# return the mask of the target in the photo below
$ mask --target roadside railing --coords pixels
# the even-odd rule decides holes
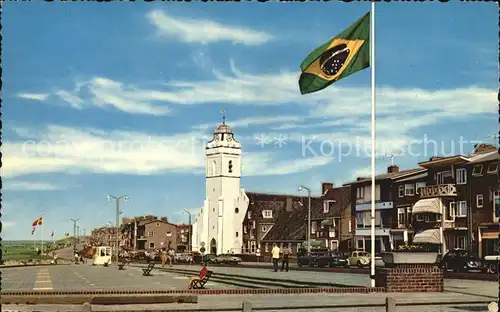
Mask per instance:
[[[174,308],[170,310],[163,308],[160,310],[164,312],[168,311],[183,312],[232,312],[230,311],[238,312],[271,311],[321,310],[330,311],[333,309],[344,309],[353,308],[357,309],[364,308],[380,308],[385,309],[385,312],[398,312],[397,306],[418,306],[422,307],[437,306],[453,306],[455,307],[471,305],[485,305],[486,308],[497,304],[490,301],[467,301],[459,302],[455,301],[451,302],[429,302],[413,303],[403,302],[397,303],[395,299],[391,297],[386,297],[385,303],[380,303],[376,304],[372,303],[362,304],[349,304],[322,305],[300,306],[286,306],[254,307],[250,301],[243,301],[241,307],[242,308],[206,308],[184,309]],[[85,303],[82,310],[84,312],[99,311],[97,310],[92,310],[91,304]],[[145,311],[144,309],[138,310],[131,310],[127,309],[127,312],[134,312]],[[155,311],[149,309],[147,311]]]

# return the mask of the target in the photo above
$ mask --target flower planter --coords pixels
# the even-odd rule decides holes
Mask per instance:
[[[438,252],[390,252],[382,254],[382,259],[386,266],[389,266],[401,264],[434,264],[437,262]]]

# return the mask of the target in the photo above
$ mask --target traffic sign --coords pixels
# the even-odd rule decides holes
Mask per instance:
[[[205,245],[205,242],[201,242],[200,245],[202,247],[206,246]]]
[[[201,247],[200,250],[201,253],[204,253],[206,251],[205,247]]]

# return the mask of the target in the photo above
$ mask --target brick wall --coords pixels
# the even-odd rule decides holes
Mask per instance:
[[[443,280],[443,271],[440,269],[432,265],[402,265],[392,268],[377,268],[376,273],[376,286],[385,288],[386,292],[443,292],[444,283]]]

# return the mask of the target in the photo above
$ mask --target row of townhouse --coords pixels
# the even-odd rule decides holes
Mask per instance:
[[[487,145],[478,145],[472,155],[460,155],[449,157],[433,157],[427,161],[419,163],[419,168],[401,171],[398,166],[389,166],[386,173],[376,176],[375,248],[377,252],[390,250],[405,244],[419,243],[428,244],[441,252],[454,248],[468,249],[482,257],[497,252],[497,243],[499,231],[499,221],[495,214],[495,202],[500,201],[499,173],[498,166],[499,156],[495,147]],[[357,180],[336,188],[330,183],[322,183],[322,196],[312,198],[311,211],[311,235],[312,244],[321,245],[331,249],[346,252],[371,249],[371,178],[357,178]],[[289,247],[293,250],[298,250],[307,239],[307,197],[249,193],[250,204],[243,225],[244,240],[243,253],[269,252],[272,244]]]
[[[169,222],[168,217],[158,217],[150,215],[131,218],[123,217],[120,229],[120,247],[128,250],[139,251],[148,251],[165,248],[172,248],[179,252],[187,251],[189,247],[189,240],[191,236],[191,225],[183,224],[178,225]],[[103,227],[92,231],[91,238],[96,244],[114,246],[116,245],[116,228],[112,227]]]

